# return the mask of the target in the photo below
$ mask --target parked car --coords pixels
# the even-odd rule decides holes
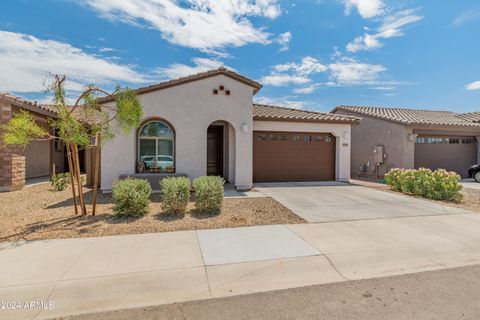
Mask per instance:
[[[469,178],[474,178],[475,181],[480,183],[480,164],[478,164],[473,166],[468,170],[468,174]]]
[[[160,155],[157,157],[157,161],[155,161],[155,156],[143,156],[141,159],[146,169],[152,168],[155,167],[165,169],[166,167],[173,166],[173,157],[171,156],[164,155]]]

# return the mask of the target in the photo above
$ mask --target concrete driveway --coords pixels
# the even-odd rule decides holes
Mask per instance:
[[[266,195],[272,197],[309,222],[325,222],[391,218],[465,213],[469,211],[444,205],[430,201],[364,187],[341,183],[332,182],[330,183],[262,183],[255,186],[257,190]]]
[[[475,182],[474,179],[463,179],[462,178],[461,183],[464,188],[471,189],[480,190],[480,183]]]

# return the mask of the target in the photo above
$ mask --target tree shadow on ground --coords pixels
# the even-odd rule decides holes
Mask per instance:
[[[27,236],[35,233],[52,232],[59,230],[73,229],[81,233],[85,233],[90,232],[96,228],[95,224],[99,222],[105,222],[113,219],[111,214],[104,213],[93,216],[91,215],[76,215],[68,217],[56,218],[49,219],[28,224],[19,232],[0,237],[0,241],[8,241],[14,239],[18,239],[27,240]]]
[[[106,194],[98,191],[96,200],[97,204],[113,204],[112,198],[112,194]],[[54,204],[50,205],[45,208],[50,209],[69,207],[74,207],[73,198],[74,197],[70,197],[70,198]],[[83,193],[84,199],[86,205],[93,205],[93,190],[88,191]],[[152,194],[150,197],[150,201],[154,203],[161,203],[162,201],[160,194]],[[77,204],[78,202],[78,195],[77,193]]]
[[[164,222],[170,222],[177,221],[181,220],[185,218],[185,213],[175,214],[177,213],[170,213],[160,212],[158,213],[157,213],[153,216],[158,220]]]
[[[74,205],[73,201],[73,197],[71,197],[67,199],[57,203],[50,205],[45,208],[50,209],[69,207],[73,207]],[[112,199],[111,194],[104,194],[100,192],[97,193],[97,198],[96,200],[97,204],[112,204]],[[86,205],[92,205],[93,201],[93,190],[89,190],[89,191],[83,193],[84,200]],[[77,204],[78,202],[78,193],[77,196]]]
[[[189,211],[189,214],[193,217],[199,220],[208,219],[210,219],[218,216],[221,214],[221,210],[215,211],[204,211],[196,209],[193,209]]]

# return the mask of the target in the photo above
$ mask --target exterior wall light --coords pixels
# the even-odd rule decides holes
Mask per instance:
[[[247,133],[248,131],[248,124],[244,123],[241,125],[241,130],[243,133]]]

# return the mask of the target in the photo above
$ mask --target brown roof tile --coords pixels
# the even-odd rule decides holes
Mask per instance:
[[[315,122],[348,123],[355,124],[359,123],[360,119],[356,117],[329,113],[325,113],[309,111],[262,104],[253,104],[253,120],[278,121],[286,121],[309,122]]]
[[[342,110],[357,113],[357,114],[370,116],[381,119],[408,125],[438,125],[480,127],[480,113],[457,113],[449,111],[424,110],[418,109],[394,108],[377,107],[357,106],[345,106],[338,106],[331,111],[334,113],[341,114]]]
[[[0,99],[4,100],[13,105],[27,109],[33,112],[37,112],[51,117],[56,117],[57,113],[55,109],[47,105],[38,104],[35,102],[31,102],[20,97],[15,96],[4,92],[0,92]]]

